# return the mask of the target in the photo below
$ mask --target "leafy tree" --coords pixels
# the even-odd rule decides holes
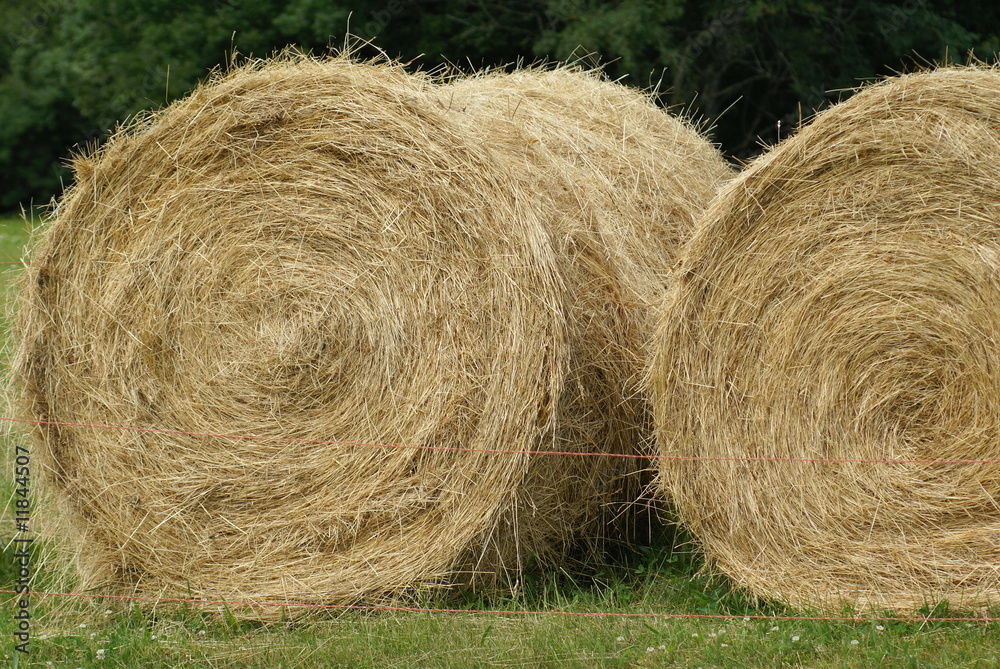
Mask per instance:
[[[728,152],[746,158],[760,151],[759,142],[776,142],[779,133],[795,126],[801,117],[839,98],[843,89],[850,89],[867,80],[911,68],[915,65],[959,56],[976,47],[987,58],[996,51],[1000,20],[995,8],[984,23],[980,14],[957,11],[957,3],[914,0],[891,2],[876,0],[756,0],[693,2],[628,0],[616,3],[598,3],[585,0],[558,0],[550,4],[555,22],[535,46],[562,58],[569,57],[575,43],[621,61],[612,64],[612,71],[641,86],[649,83],[650,72],[664,71],[665,103],[693,108],[715,126],[717,137]],[[608,34],[632,35],[626,46],[620,45]],[[990,34],[972,32],[972,23],[988,30]]]
[[[68,176],[63,162],[71,150],[103,138],[115,124],[144,109],[157,108],[186,93],[213,68],[227,65],[236,52],[263,57],[289,45],[320,53],[345,46],[348,31],[361,57],[383,51],[427,70],[446,64],[472,69],[535,61],[577,59],[602,63],[609,75],[637,86],[659,88],[663,104],[686,108],[708,120],[724,149],[735,157],[748,158],[792,128],[801,116],[836,100],[862,81],[933,61],[964,60],[968,51],[989,60],[1000,50],[1000,6],[967,0],[505,0],[198,0],[180,3],[163,0],[7,0],[0,8],[0,25],[6,28],[0,47],[0,211],[28,201],[46,202]]]
[[[52,72],[58,69],[56,58],[45,46],[53,41],[58,18],[65,8],[63,1],[38,3],[16,0],[0,8],[0,19],[7,30],[0,42],[0,183],[4,184],[0,196],[0,211],[13,209],[22,204],[44,204],[60,189],[61,181],[66,175],[60,159],[80,137],[81,115],[73,108],[70,98],[53,82]]]
[[[626,76],[635,83],[646,86],[656,82],[666,64],[678,60],[678,46],[684,35],[679,20],[684,14],[685,0],[626,0],[614,3],[599,2],[595,0],[552,0],[549,4],[549,27],[535,45],[536,52],[555,55],[559,60],[568,60],[575,56],[585,59],[589,58],[598,63],[603,60],[605,68],[615,77]]]
[[[347,12],[308,7],[309,2],[197,2],[175,3],[164,0],[125,0],[111,3],[89,0],[70,2],[51,0],[38,6],[27,1],[6,6],[1,14],[10,30],[0,52],[0,179],[5,186],[0,194],[0,210],[8,210],[26,202],[45,203],[69,176],[64,162],[70,153],[105,136],[120,122],[144,109],[160,107],[191,89],[211,68],[224,64],[231,55],[239,33],[239,46],[249,53],[267,54],[284,41],[307,41],[318,35],[317,21],[346,22]]]

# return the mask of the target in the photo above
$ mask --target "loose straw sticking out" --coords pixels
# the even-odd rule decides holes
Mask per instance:
[[[37,245],[21,285],[15,377],[24,394],[23,412],[34,419],[309,439],[520,450],[555,447],[548,435],[568,353],[560,283],[543,226],[512,190],[507,167],[456,131],[427,96],[428,81],[388,64],[363,64],[339,59],[261,62],[218,78],[75,163],[76,182]],[[544,550],[501,535],[533,520],[516,516],[533,496],[522,484],[531,456],[255,441],[45,425],[33,433],[50,485],[66,500],[84,534],[84,586],[151,594],[186,594],[240,601],[375,602],[394,600],[436,585],[516,578],[521,556]]]
[[[35,420],[137,426],[171,433],[102,430],[70,425],[39,426],[34,435],[54,488],[83,530],[85,586],[151,595],[189,593],[195,597],[339,604],[392,602],[440,586],[510,586],[530,567],[560,565],[582,542],[585,556],[597,553],[631,517],[626,509],[639,479],[621,458],[576,458],[225,439],[204,433],[472,449],[640,452],[646,445],[645,405],[635,395],[652,300],[662,292],[673,250],[727,170],[715,151],[690,129],[650,105],[642,96],[579,73],[522,74],[508,82],[565,81],[600,95],[588,103],[605,114],[603,125],[573,115],[580,92],[571,86],[539,106],[532,131],[484,109],[475,124],[504,126],[491,138],[446,104],[438,84],[389,64],[363,64],[337,59],[260,62],[217,79],[75,162],[76,182],[38,242],[21,286],[15,371],[25,416]],[[677,143],[679,153],[703,161],[671,166],[655,149]],[[451,83],[453,91],[494,83],[486,77]],[[705,168],[703,182],[674,173]]]
[[[571,354],[554,437],[564,448],[615,453],[652,453],[652,432],[648,401],[641,382],[654,323],[654,307],[670,282],[669,271],[680,245],[711,198],[732,173],[718,150],[687,123],[657,108],[643,93],[603,80],[599,74],[566,67],[554,69],[524,69],[509,74],[487,73],[455,80],[440,90],[441,107],[470,134],[510,165],[517,192],[542,219],[551,238],[564,285]],[[639,471],[650,464],[634,460],[597,462],[549,458],[532,461],[530,490],[551,488],[550,505],[563,507],[553,517],[573,518],[568,527],[585,527],[584,536],[596,540],[614,534],[612,518],[617,518],[628,536],[631,509],[619,503],[637,500],[645,482]],[[555,546],[569,537],[563,536],[531,543]]]
[[[914,463],[922,459],[996,459],[1000,453],[1000,200],[1000,71],[972,66],[905,75],[868,88],[821,114],[798,134],[756,161],[713,202],[679,261],[679,278],[662,311],[651,375],[658,443],[664,455],[899,459],[906,464],[662,461],[664,487],[713,564],[753,593],[799,605],[834,607],[845,601],[864,607],[909,609],[946,599],[959,606],[996,602],[1000,585],[1000,467],[994,464]]]

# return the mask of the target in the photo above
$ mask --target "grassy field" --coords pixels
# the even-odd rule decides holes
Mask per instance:
[[[640,549],[619,564],[581,578],[558,574],[528,583],[517,598],[504,597],[427,601],[427,607],[475,610],[529,610],[537,614],[346,611],[317,614],[301,622],[265,625],[209,614],[190,604],[150,604],[48,595],[32,597],[30,654],[15,653],[16,609],[12,596],[4,593],[0,629],[0,653],[4,666],[54,667],[725,667],[993,667],[1000,664],[1000,626],[988,623],[784,620],[767,616],[803,616],[809,613],[748,602],[721,581],[700,577],[698,556],[666,539],[659,545]],[[18,436],[6,436],[7,465],[0,479],[5,503],[0,589],[13,589],[14,490],[10,463]],[[65,561],[41,544],[33,557],[36,590],[67,588]],[[20,219],[0,218],[0,263],[17,261],[30,234]],[[641,613],[731,618],[648,618],[617,615]],[[16,265],[2,265],[5,286],[16,278]],[[582,616],[563,613],[595,613],[612,615]],[[957,614],[938,609],[934,615]]]

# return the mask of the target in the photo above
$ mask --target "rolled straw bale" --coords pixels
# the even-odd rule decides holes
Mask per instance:
[[[719,152],[687,122],[656,107],[646,94],[605,80],[597,73],[570,67],[521,69],[510,73],[488,72],[452,81],[440,91],[441,105],[483,145],[503,154],[519,194],[542,219],[552,239],[560,274],[564,278],[571,357],[554,436],[562,449],[647,455],[652,453],[652,425],[649,402],[641,380],[648,360],[647,344],[655,326],[654,308],[670,282],[669,269],[696,219],[731,171]],[[595,468],[583,459],[537,460],[532,464],[537,479],[562,482],[550,490],[558,498],[568,499],[580,481],[612,475],[624,476],[621,500],[637,500],[645,484],[639,472],[650,469],[648,460],[620,459],[617,469]],[[608,512],[622,512],[615,504],[601,513],[608,500],[591,496],[577,501],[577,525],[592,523],[585,536],[600,537]],[[583,487],[598,490],[613,489],[612,484],[593,481]]]
[[[339,603],[383,601],[442,584],[514,584],[525,565],[559,563],[581,539],[592,553],[614,532],[606,528],[630,501],[635,459],[533,455],[524,451],[569,450],[640,454],[650,436],[636,382],[653,297],[662,291],[673,250],[727,170],[716,151],[687,126],[651,106],[642,96],[580,74],[522,75],[533,86],[551,76],[596,94],[585,102],[606,117],[581,115],[579,88],[563,87],[567,102],[540,101],[531,134],[505,116],[458,114],[433,82],[391,66],[336,60],[259,63],[218,79],[76,162],[76,184],[60,204],[22,282],[15,371],[27,419],[45,422],[33,432],[54,484],[85,530],[85,585],[241,600]],[[448,89],[482,85],[485,77],[454,82]],[[491,137],[475,125],[505,125]]]
[[[753,163],[715,199],[679,260],[678,280],[662,310],[650,380],[665,488],[713,565],[754,594],[802,606],[852,605],[908,609],[945,599],[958,607],[997,601],[1000,590],[1000,347],[1000,70],[970,66],[910,74],[873,85],[820,114],[801,131]]]
[[[561,286],[546,230],[510,187],[508,168],[457,131],[427,95],[428,80],[389,64],[361,64],[337,58],[256,63],[217,78],[156,115],[116,135],[98,152],[75,160],[75,181],[38,242],[20,288],[14,373],[26,419],[41,422],[32,433],[49,485],[66,502],[83,534],[83,586],[149,594],[184,594],[237,601],[350,603],[384,601],[434,585],[475,581],[476,574],[515,579],[520,557],[545,550],[506,535],[538,521],[561,528],[563,519],[530,515],[533,493],[522,484],[534,449],[547,449],[568,352]]]

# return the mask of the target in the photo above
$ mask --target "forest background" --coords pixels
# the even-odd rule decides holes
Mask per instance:
[[[965,0],[836,0],[832,1],[558,0],[199,0],[179,3],[168,0],[4,0],[0,16],[0,214],[45,206],[69,183],[68,157],[102,141],[115,127],[145,110],[160,108],[188,91],[212,72],[242,58],[266,56],[288,47],[320,55],[354,43],[363,58],[382,52],[425,71],[448,65],[466,70],[573,59],[603,67],[610,77],[657,92],[659,103],[703,122],[731,160],[745,161],[793,130],[801,119],[849,94],[851,89],[868,80],[937,63],[993,62],[1000,48],[1000,3]]]

